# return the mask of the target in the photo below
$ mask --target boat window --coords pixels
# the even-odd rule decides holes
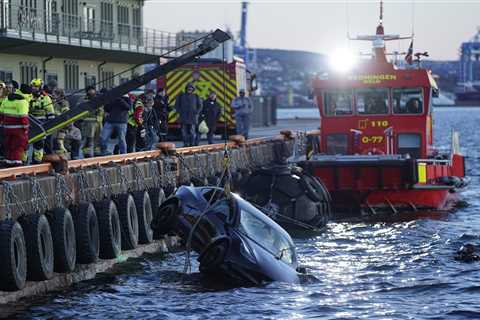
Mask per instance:
[[[423,113],[423,92],[421,88],[403,88],[401,89],[393,89],[393,109],[394,113],[399,114],[419,114]]]
[[[367,88],[365,89],[360,89],[356,90],[356,100],[357,112],[360,114],[388,114],[388,89],[384,88]]]
[[[333,154],[331,155],[342,154],[347,154],[348,150],[348,136],[345,134],[331,134],[327,136],[327,154]]]
[[[335,115],[349,115],[353,113],[353,106],[352,101],[353,96],[351,90],[337,90],[333,91],[329,91],[325,92],[324,97],[324,111],[326,115],[334,116]]]
[[[281,260],[290,265],[296,261],[294,247],[293,249],[293,244],[290,239],[285,236],[274,228],[266,221],[247,210],[241,208],[240,225],[240,230],[251,239],[259,245],[274,255],[276,258]]]
[[[420,157],[421,147],[421,138],[420,134],[406,133],[402,133],[404,134],[398,134],[398,153],[404,155],[404,154],[408,154],[413,158],[418,158]]]

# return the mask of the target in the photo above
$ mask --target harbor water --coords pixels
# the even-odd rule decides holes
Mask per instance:
[[[480,183],[479,178],[480,108],[449,108],[434,109],[436,146],[449,148],[452,127],[460,132],[462,149],[467,157],[467,170],[472,183],[461,195],[470,204],[448,215],[425,214],[420,219],[383,222],[330,223],[325,231],[316,234],[304,235],[294,238],[302,264],[308,265],[311,276],[299,285],[272,283],[260,287],[240,288],[224,287],[218,284],[205,282],[196,271],[198,264],[192,259],[193,274],[183,275],[185,260],[183,252],[160,255],[152,255],[128,262],[92,281],[81,283],[70,289],[12,305],[0,307],[0,314],[15,319],[172,319],[297,319],[308,318],[333,319],[480,319],[480,263],[461,263],[454,260],[454,253],[465,242],[480,244]]]

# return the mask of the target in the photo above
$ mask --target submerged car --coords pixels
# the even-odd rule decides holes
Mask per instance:
[[[157,215],[152,222],[152,228],[158,236],[172,231],[183,239],[186,243],[190,243],[192,249],[199,254],[198,260],[200,272],[217,277],[221,277],[231,282],[257,285],[266,281],[279,281],[293,283],[299,283],[298,264],[293,242],[289,234],[276,223],[252,205],[235,194],[227,194],[223,189],[214,187],[197,187],[181,186],[173,196],[163,203]]]

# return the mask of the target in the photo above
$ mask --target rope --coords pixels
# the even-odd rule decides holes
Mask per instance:
[[[38,213],[42,213],[46,211],[48,208],[48,199],[44,192],[43,191],[39,183],[37,178],[33,177],[27,176],[27,178],[30,182],[32,195],[31,203],[32,207],[32,212]]]
[[[16,205],[20,209],[21,215],[27,215],[27,211],[25,205],[20,201],[19,200],[15,193],[15,192],[11,183],[6,181],[2,181],[1,184],[3,187],[3,201],[6,215],[7,219],[11,219],[12,217],[12,207]]]
[[[216,187],[209,200],[206,207],[201,213],[196,220],[190,231],[186,244],[186,258],[184,268],[184,273],[187,274],[191,272],[191,264],[190,259],[191,247],[191,243],[195,229],[197,228],[203,218],[208,212],[215,203],[212,203],[213,199],[214,199],[216,194],[219,190],[221,182],[223,179],[228,168],[224,168],[224,170],[216,186]]]
[[[115,164],[116,168],[117,174],[120,178],[120,193],[127,193],[131,190],[130,189],[129,183],[124,174],[122,168],[123,167],[118,164]]]
[[[151,184],[151,188],[160,188],[162,184],[161,181],[162,178],[163,180],[163,175],[160,174],[160,171],[158,167],[158,163],[156,161],[152,160],[150,160],[149,163],[152,179],[151,178],[152,183]]]
[[[66,182],[65,176],[58,173],[55,173],[55,200],[58,207],[60,205],[64,207],[68,204],[73,203],[73,198],[71,194],[71,191]]]
[[[137,161],[133,163],[134,169],[134,179],[137,186],[137,190],[139,191],[141,190],[145,190],[147,186],[146,185],[145,178],[142,171],[138,165]]]
[[[80,199],[84,201],[89,202],[95,198],[95,194],[93,194],[93,193],[90,187],[89,188],[88,178],[86,174],[85,169],[81,169],[78,174],[77,177],[78,182],[79,186]]]
[[[104,195],[104,199],[110,199],[112,196],[113,192],[109,177],[104,167],[100,165],[97,166],[97,167],[102,183],[102,187]]]

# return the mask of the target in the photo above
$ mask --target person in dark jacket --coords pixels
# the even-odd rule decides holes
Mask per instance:
[[[187,84],[185,92],[179,95],[176,99],[175,108],[179,115],[179,120],[181,124],[182,130],[182,134],[183,142],[185,147],[193,146],[195,141],[195,129],[198,123],[198,116],[202,108],[201,101],[200,97],[194,93],[195,87],[191,83]]]
[[[161,142],[166,141],[166,137],[168,133],[168,126],[169,98],[164,88],[159,88],[155,97],[154,98],[154,104],[153,109],[157,118],[159,122],[158,129],[158,136]]]
[[[128,117],[128,113],[130,109],[130,105],[128,97],[120,97],[113,101],[112,103],[105,105],[104,110],[106,114],[105,119],[105,123],[101,133],[101,146],[103,155],[109,155],[113,153],[113,148],[108,144],[114,132],[118,140],[119,150],[120,154],[125,154],[127,151],[126,137]]]
[[[207,136],[208,143],[213,145],[213,136],[216,129],[218,118],[220,114],[220,107],[217,102],[217,97],[215,92],[211,91],[207,99],[203,103],[203,107],[200,118],[201,118],[200,123],[203,119],[205,121],[209,129]]]

